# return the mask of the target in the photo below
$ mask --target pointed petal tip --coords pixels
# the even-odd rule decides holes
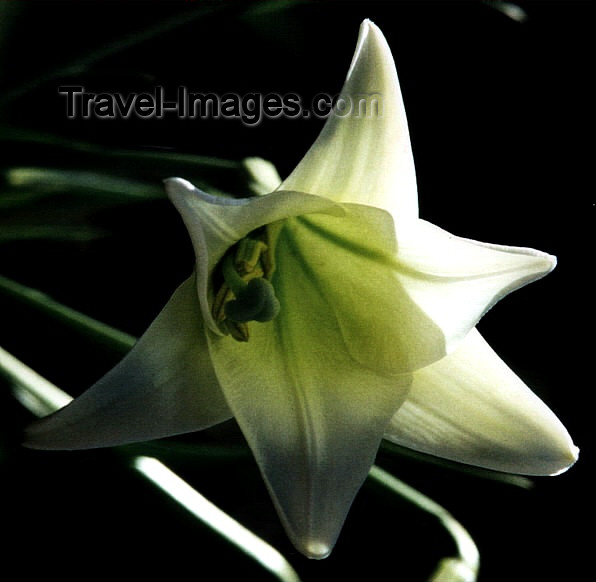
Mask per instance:
[[[379,30],[377,26],[369,19],[364,19],[360,25],[359,34],[359,42],[360,44],[369,33],[375,30]]]
[[[167,193],[170,197],[173,195],[187,192],[196,190],[192,183],[182,178],[176,177],[170,177],[163,180],[164,185]]]
[[[190,181],[177,177],[171,177],[163,180],[164,185],[167,195],[170,200],[179,211],[184,203],[190,199],[192,195],[195,195],[200,192]]]
[[[178,184],[185,185],[185,187],[192,187],[192,185],[188,180],[178,177],[170,177],[163,179],[163,183],[167,186],[170,186]]]
[[[578,461],[580,449],[569,440],[568,441],[568,445],[562,453],[561,457],[557,463],[553,465],[547,475],[548,476],[557,476],[566,472]]]
[[[360,34],[363,38],[369,35],[378,45],[382,45],[390,52],[390,48],[384,35],[380,28],[370,19],[365,19],[361,24],[360,30]]]
[[[579,455],[579,449],[574,443],[569,433],[563,424],[550,409],[541,403],[542,413],[537,406],[534,410],[535,417],[542,416],[540,427],[525,427],[523,436],[519,433],[517,445],[509,451],[510,457],[508,462],[504,462],[502,467],[487,465],[487,467],[507,472],[530,476],[544,477],[560,475],[568,470],[577,462]]]
[[[311,533],[300,533],[290,527],[285,516],[281,513],[280,517],[286,532],[293,546],[305,557],[312,560],[322,560],[328,557],[331,553],[334,547],[337,537],[331,538],[326,535]]]
[[[542,259],[542,271],[543,275],[546,275],[553,271],[557,265],[557,257],[553,255],[539,251],[534,251],[536,257]]]
[[[403,446],[462,463],[507,473],[534,476],[558,475],[573,465],[578,457],[578,450],[564,425],[555,414],[497,355],[475,328],[466,337],[452,354],[414,373],[414,380],[406,401],[392,419],[385,438]]]
[[[504,288],[503,296],[530,283],[537,281],[549,274],[554,270],[557,264],[557,257],[541,251],[531,248],[521,247],[517,249],[514,247],[502,247],[505,249],[517,254],[520,259],[525,258],[525,264],[520,263],[521,268],[518,273],[517,282],[513,281],[511,286]],[[499,245],[491,245],[497,249]]]
[[[385,39],[380,29],[372,20],[367,18],[363,20],[360,26],[359,32],[360,40],[364,40],[365,37],[369,34],[374,34],[378,38]]]
[[[62,412],[66,407],[65,407],[47,416],[34,421],[24,429],[21,445],[26,448],[37,450],[73,450],[87,448],[96,448],[92,446],[86,446],[86,442],[79,445],[76,438],[71,438],[68,424],[63,424],[61,420],[63,416]],[[103,446],[101,443],[95,447]]]
[[[332,546],[324,542],[319,541],[315,540],[308,540],[299,547],[299,549],[304,555],[310,559],[317,560],[321,560],[327,558],[330,554],[332,550]]]
[[[371,48],[374,52],[376,62],[380,64],[383,63],[388,64],[390,69],[394,69],[393,60],[390,48],[381,30],[370,19],[365,19],[360,26],[356,49],[347,76],[349,80],[358,65],[358,62],[363,52],[365,47]]]

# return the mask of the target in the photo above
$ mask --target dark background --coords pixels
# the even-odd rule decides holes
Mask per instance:
[[[592,411],[594,215],[593,81],[595,4],[588,2],[520,2],[528,19],[518,22],[490,2],[192,2],[14,2],[0,5],[0,170],[3,176],[0,227],[6,233],[48,224],[58,232],[77,225],[90,235],[64,241],[59,236],[0,241],[0,274],[44,291],[60,301],[134,335],[139,336],[192,266],[192,250],[179,218],[163,196],[123,203],[122,197],[95,198],[81,191],[14,186],[6,176],[19,167],[87,170],[141,181],[153,192],[165,176],[180,175],[241,196],[247,186],[236,168],[208,171],[181,160],[179,153],[237,161],[249,155],[273,160],[283,177],[296,165],[323,125],[319,120],[265,120],[253,127],[234,120],[119,119],[68,120],[59,85],[83,85],[90,91],[127,92],[184,85],[203,92],[295,92],[307,99],[318,92],[337,94],[347,71],[362,18],[372,18],[384,31],[395,57],[409,120],[419,185],[421,216],[458,235],[495,243],[534,247],[559,256],[559,266],[550,276],[506,298],[481,321],[480,329],[496,350],[559,415],[582,450],[580,462],[562,477],[533,479],[529,489],[383,449],[377,462],[446,507],[469,531],[481,549],[481,581],[580,580],[592,569]],[[33,418],[12,397],[7,383],[0,392],[0,521],[4,535],[0,547],[4,570],[85,580],[92,573],[141,576],[163,570],[173,579],[270,579],[261,570],[175,506],[128,468],[126,454],[110,450],[74,453],[28,451],[20,447],[21,430]],[[308,562],[288,546],[253,463],[233,428],[178,440],[167,446],[140,450],[161,455],[203,492],[285,552],[305,581],[337,579],[346,573],[368,579],[424,580],[438,558],[451,552],[450,542],[433,520],[369,482],[362,488],[332,556],[323,562]],[[0,295],[0,344],[71,394],[78,394],[119,359],[120,352],[80,336],[18,301]],[[181,454],[178,447],[194,443],[198,452]],[[164,154],[160,161],[147,161],[146,153]],[[123,159],[122,150],[139,154]]]

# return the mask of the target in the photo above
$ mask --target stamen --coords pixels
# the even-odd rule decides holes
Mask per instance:
[[[250,321],[266,322],[277,316],[279,312],[280,306],[273,287],[268,280],[261,278],[252,278],[247,281],[238,274],[232,256],[228,255],[223,259],[222,270],[226,284],[232,291],[236,298],[226,302],[224,306],[224,314],[233,321],[242,323]]]
[[[225,255],[220,264],[220,272],[223,276],[223,281],[213,300],[212,311],[214,318],[224,333],[231,335],[236,341],[248,341],[249,336],[247,323],[251,321],[265,322],[273,319],[279,314],[280,306],[274,288],[269,279],[274,269],[273,260],[268,245],[262,239],[268,236],[267,229],[258,233],[259,238],[246,237]]]

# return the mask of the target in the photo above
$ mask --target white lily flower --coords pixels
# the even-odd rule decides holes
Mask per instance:
[[[255,456],[286,531],[297,548],[309,557],[324,558],[332,549],[354,496],[367,476],[382,438],[439,456],[501,470],[531,474],[556,474],[571,465],[578,454],[567,432],[554,415],[488,347],[473,328],[484,313],[507,293],[546,274],[555,266],[555,258],[536,250],[489,245],[459,238],[419,219],[413,160],[403,104],[391,52],[378,27],[365,20],[342,93],[346,98],[373,94],[382,96],[382,115],[331,115],[314,145],[291,175],[273,193],[240,200],[209,196],[179,177],[165,181],[167,192],[184,219],[196,253],[196,271],[177,291],[131,352],[99,382],[65,408],[28,428],[27,445],[47,449],[107,446],[200,430],[235,416]]]

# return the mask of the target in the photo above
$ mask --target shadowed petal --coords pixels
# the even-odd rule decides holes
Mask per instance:
[[[181,215],[191,238],[196,257],[197,291],[203,317],[208,328],[216,334],[222,334],[213,319],[210,307],[212,300],[209,282],[213,269],[228,249],[255,229],[288,217],[316,212],[343,213],[341,207],[324,198],[298,192],[279,191],[265,196],[236,199],[210,195],[196,188],[189,182],[180,178],[172,178],[165,180],[167,194]]]
[[[558,474],[576,462],[578,452],[565,428],[553,413],[494,352],[477,331],[473,329],[454,353],[428,367],[415,372],[412,388],[406,401],[393,417],[385,438],[401,445],[423,452],[465,463],[502,471],[532,475]]]
[[[113,369],[83,394],[61,410],[31,425],[26,432],[25,446],[43,449],[77,449],[110,446],[146,440],[203,429],[228,419],[232,416],[213,373],[195,291],[194,275],[179,287],[163,310],[127,356]]]
[[[484,314],[499,300],[512,291],[540,278],[550,272],[556,265],[556,257],[532,249],[488,244],[457,237],[425,221],[419,220],[397,232],[398,260],[402,274],[401,282],[412,299],[445,333],[448,353],[462,340]]]
[[[279,188],[314,193],[337,201],[359,203],[374,206],[389,211],[397,222],[417,218],[418,212],[415,172],[405,111],[393,58],[386,41],[379,29],[367,19],[361,26],[357,47],[340,97],[353,104],[353,111],[347,115],[334,113],[330,116],[317,140],[293,172]],[[358,114],[358,98],[367,98],[367,114]],[[380,114],[376,114],[372,109],[374,99],[380,100]]]
[[[322,322],[297,308],[278,316],[279,321],[252,325],[250,342],[244,343],[211,336],[211,351],[218,376],[234,414],[255,456],[282,522],[293,544],[308,557],[323,558],[331,551],[353,499],[373,463],[385,426],[407,392],[409,382],[405,375],[398,379],[373,374],[352,360],[343,349],[335,347],[341,340],[341,332],[333,322]],[[317,290],[303,288],[304,300],[309,303],[321,300],[311,295]]]

